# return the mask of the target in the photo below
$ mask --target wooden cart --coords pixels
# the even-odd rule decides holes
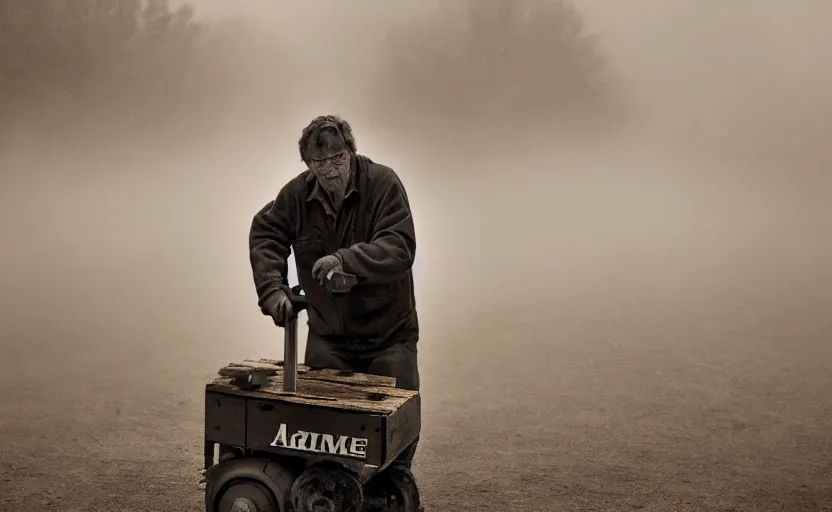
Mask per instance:
[[[361,505],[365,487],[416,439],[420,432],[420,397],[418,392],[395,388],[395,378],[325,369],[311,369],[297,363],[297,314],[285,327],[285,361],[260,359],[243,361],[225,366],[205,388],[205,480],[206,512],[279,512],[312,510],[314,495],[321,494],[320,499],[336,502],[346,511]],[[415,497],[401,496],[394,510],[419,511],[417,492]],[[292,302],[296,313],[304,308],[305,301],[295,288]]]

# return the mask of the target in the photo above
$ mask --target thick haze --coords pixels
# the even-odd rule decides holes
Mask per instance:
[[[248,235],[252,215],[303,169],[296,146],[302,127],[318,114],[338,113],[352,123],[360,152],[397,170],[409,192],[419,244],[415,263],[424,418],[416,472],[431,510],[603,510],[828,510],[832,340],[832,58],[832,1],[820,0],[582,0],[575,2],[599,46],[581,35],[579,21],[561,2],[530,15],[497,0],[470,0],[482,9],[466,31],[463,0],[376,1],[196,0],[194,26],[186,11],[170,17],[155,0],[156,13],[116,16],[99,2],[4,0],[0,15],[0,448],[0,509],[95,510],[98,503],[127,510],[200,510],[194,469],[202,455],[203,382],[232,359],[282,356],[282,332],[260,313],[249,266]]]
[[[2,314],[4,364],[28,364],[33,346],[46,359],[98,350],[104,365],[137,358],[156,363],[197,352],[208,357],[259,353],[279,356],[279,333],[258,312],[248,264],[247,239],[251,215],[302,168],[295,145],[302,126],[318,113],[337,112],[352,122],[360,151],[397,169],[411,193],[419,239],[417,276],[428,387],[449,344],[474,350],[487,340],[460,341],[475,322],[496,312],[535,323],[553,309],[602,318],[649,317],[658,303],[679,312],[695,306],[703,318],[733,308],[749,322],[761,321],[772,308],[788,308],[801,323],[824,311],[830,300],[830,156],[826,128],[832,120],[829,20],[832,8],[826,0],[708,0],[584,0],[577,3],[608,57],[626,106],[626,124],[611,136],[571,140],[546,137],[531,149],[505,137],[483,146],[448,149],[455,135],[443,133],[441,153],[428,146],[414,147],[373,113],[388,30],[442,18],[448,2],[361,1],[343,2],[194,1],[198,18],[216,22],[238,15],[246,27],[247,43],[227,48],[237,90],[215,101],[233,106],[227,115],[176,128],[183,133],[215,124],[222,134],[180,146],[174,134],[161,146],[137,145],[100,153],[79,143],[60,149],[39,145],[38,136],[5,155],[2,191]],[[417,125],[440,113],[423,111]]]

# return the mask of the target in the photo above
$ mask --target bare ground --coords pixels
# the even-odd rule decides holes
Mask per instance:
[[[710,308],[698,299],[670,301],[667,297],[609,297],[588,314],[587,310],[555,302],[548,313],[517,311],[504,323],[466,317],[441,330],[424,319],[431,341],[423,350],[424,433],[416,469],[429,510],[444,511],[824,511],[832,510],[832,373],[828,372],[832,354],[832,303],[827,292],[811,306],[791,307],[783,301]],[[69,345],[47,344],[21,335],[20,342],[5,344],[0,400],[0,465],[0,509],[56,511],[126,510],[131,511],[200,510],[202,496],[197,487],[201,450],[201,394],[203,382],[225,361],[226,353],[203,351],[182,364],[184,351],[173,353],[161,343],[115,349],[87,344],[82,351]]]

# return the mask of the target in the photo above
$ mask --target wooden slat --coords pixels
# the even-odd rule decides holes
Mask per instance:
[[[282,376],[278,375],[270,378],[268,384],[256,390],[248,391],[241,390],[233,384],[231,379],[218,378],[207,385],[207,389],[240,396],[247,396],[271,400],[278,400],[307,405],[350,410],[367,413],[388,415],[393,413],[418,392],[383,386],[359,386],[311,379],[307,380],[298,379],[297,394],[291,395],[284,394],[282,388]]]
[[[395,387],[396,379],[392,377],[358,373],[350,373],[332,369],[311,370],[308,366],[298,365],[298,379],[311,379],[353,385],[364,386],[368,385],[380,387]],[[247,368],[253,371],[261,370],[272,376],[283,371],[282,361],[260,359],[258,361],[247,359],[241,362],[231,363],[219,371],[219,375],[226,377],[245,372]]]
[[[358,373],[347,374],[338,370],[324,369],[319,370],[310,370],[301,376],[300,374],[298,379],[305,379],[316,380],[359,386],[388,387],[394,388],[396,383],[396,379],[392,377]]]
[[[275,360],[264,360],[266,359],[256,360],[246,359],[239,363],[234,363],[234,365],[251,367],[251,368],[282,371],[283,367],[283,361]],[[298,375],[309,371],[308,367],[304,365],[298,365]]]
[[[235,366],[228,366],[221,368],[218,372],[218,374],[223,377],[233,377],[239,375],[246,375],[252,373],[263,373],[269,376],[277,375],[279,371],[272,370],[249,368],[251,367]]]

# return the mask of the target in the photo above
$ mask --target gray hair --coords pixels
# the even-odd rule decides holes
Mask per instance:
[[[334,123],[343,138],[348,149],[353,153],[357,153],[357,145],[351,127],[348,122],[335,115],[325,115],[319,116],[312,120],[303,130],[298,144],[301,160],[307,164],[309,159],[306,153],[308,143],[311,136],[320,126],[327,123]]]

